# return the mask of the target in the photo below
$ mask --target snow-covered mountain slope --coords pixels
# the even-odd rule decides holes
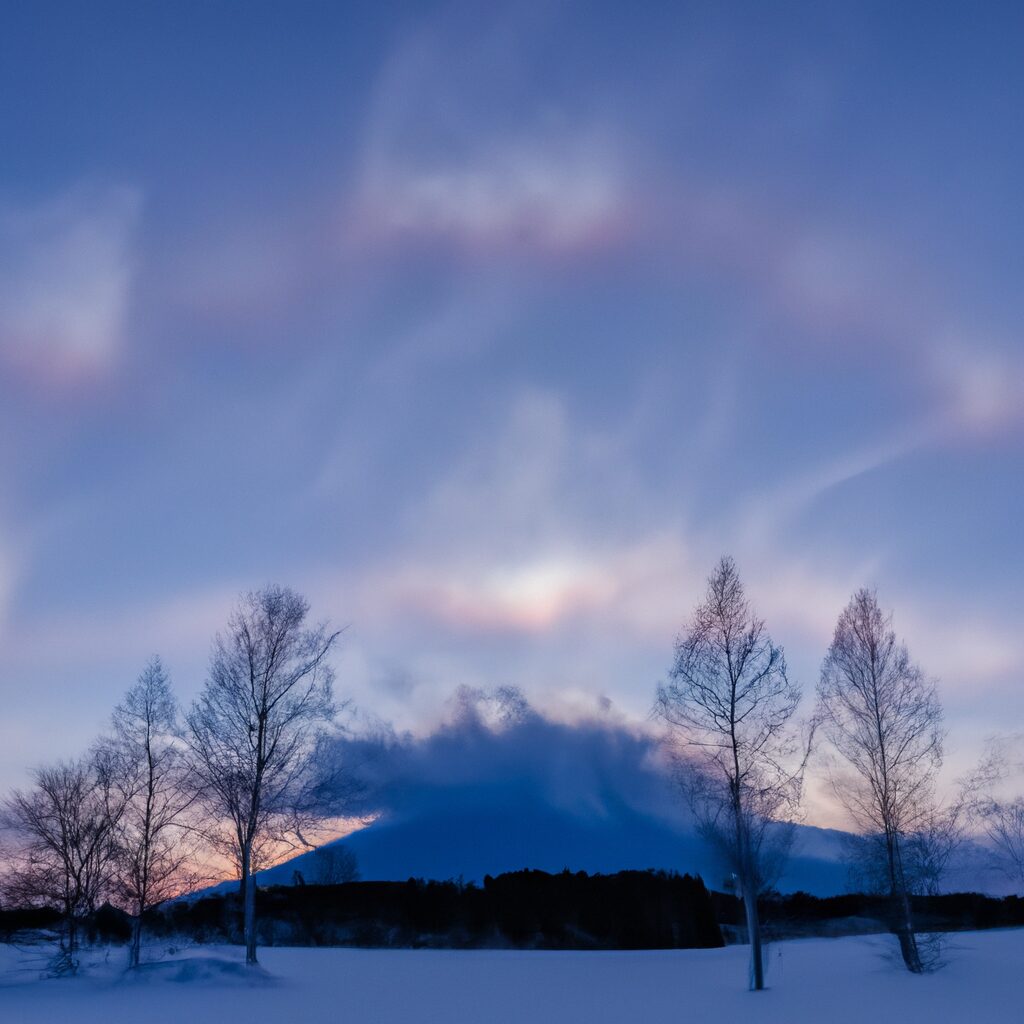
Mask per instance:
[[[482,880],[485,875],[530,868],[555,872],[564,869],[608,873],[626,869],[663,869],[702,875],[709,887],[723,888],[725,872],[698,837],[678,822],[666,821],[622,805],[600,816],[581,816],[519,794],[482,806],[463,793],[453,793],[447,806],[420,815],[386,816],[337,842],[355,854],[360,877],[367,880],[403,880],[409,878]],[[799,826],[793,854],[778,886],[782,891],[804,890],[821,896],[845,891],[847,870],[840,860],[839,833]],[[300,878],[309,884],[321,880],[322,863],[315,853],[305,853],[258,874],[260,885],[292,884]]]
[[[609,873],[625,869],[669,869],[701,875],[711,888],[724,888],[726,870],[695,833],[684,802],[663,760],[657,738],[645,726],[604,717],[568,723],[553,721],[518,703],[512,717],[488,705],[488,696],[472,693],[447,723],[428,736],[346,741],[335,751],[343,764],[358,765],[368,800],[360,810],[377,815],[373,823],[341,841],[357,858],[359,875],[366,880],[447,879],[482,880],[484,876],[525,868]],[[791,858],[777,884],[784,893],[802,890],[821,896],[846,892],[848,871],[843,861],[842,833],[798,825]],[[304,854],[258,875],[261,884],[292,884],[300,874],[307,883],[321,880],[323,858]],[[971,870],[958,874],[952,888],[995,890],[992,881]]]

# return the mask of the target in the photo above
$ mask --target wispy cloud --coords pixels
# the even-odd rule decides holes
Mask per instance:
[[[1014,432],[1024,437],[1024,361],[1015,353],[1008,352],[1005,347],[980,342],[973,344],[938,345],[932,359],[935,382],[946,400],[946,425],[951,435],[983,440]]]
[[[0,639],[4,639],[7,632],[8,614],[14,594],[18,570],[17,561],[12,547],[5,536],[0,532]]]
[[[738,525],[740,538],[746,543],[767,543],[785,528],[792,526],[813,507],[814,503],[832,490],[909,456],[944,436],[945,424],[942,418],[929,416],[913,422],[876,442],[829,458],[820,465],[785,478],[766,491],[749,496],[744,500]]]
[[[618,233],[626,217],[618,176],[605,145],[586,137],[547,139],[526,138],[517,142],[505,142],[464,154],[460,158],[417,163],[381,153],[372,155],[359,197],[360,219],[384,233],[445,236],[471,247],[512,245],[561,250],[597,245]]]
[[[465,30],[455,21],[411,34],[400,43],[382,68],[368,113],[351,210],[358,233],[396,238],[442,238],[476,250],[496,247],[564,251],[598,244],[619,232],[627,213],[621,149],[597,113],[590,117],[565,119],[555,103],[508,104],[501,70],[525,50],[534,16],[507,13],[488,18],[488,30],[475,35],[456,61],[451,58]]]
[[[113,365],[125,340],[124,333],[135,260],[133,242],[141,208],[140,193],[131,188],[98,188],[82,186],[33,206],[0,207],[0,340],[0,358],[10,367],[45,385],[62,385],[102,373]]]

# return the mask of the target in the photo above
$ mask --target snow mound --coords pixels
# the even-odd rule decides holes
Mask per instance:
[[[195,985],[240,986],[247,987],[276,984],[276,979],[260,966],[248,966],[238,960],[212,956],[198,956],[143,964],[136,969],[125,973],[124,980],[130,983],[168,982]]]

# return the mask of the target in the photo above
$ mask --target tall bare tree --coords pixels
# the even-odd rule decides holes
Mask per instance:
[[[874,864],[869,872],[881,877],[891,901],[894,928],[906,968],[918,974],[927,968],[915,933],[910,896],[914,887],[910,862],[912,838],[926,836],[935,815],[935,776],[941,764],[943,739],[941,708],[934,683],[911,660],[907,647],[896,639],[891,616],[882,612],[873,590],[860,589],[841,613],[822,670],[818,690],[820,724],[836,755],[832,773],[833,788],[863,838],[862,850]]]
[[[113,734],[107,744],[125,793],[126,805],[117,829],[118,855],[118,895],[128,906],[134,918],[128,966],[139,966],[144,915],[150,908],[189,889],[194,875],[195,845],[185,817],[196,797],[193,789],[186,784],[184,749],[179,736],[178,708],[160,658],[153,658],[112,715]]]
[[[33,774],[34,785],[29,790],[15,790],[3,805],[3,824],[13,840],[12,860],[3,883],[6,895],[13,902],[57,907],[64,917],[60,946],[53,968],[60,973],[77,971],[80,920],[112,892],[118,847],[116,832],[124,810],[124,794],[108,757],[101,751],[90,757],[38,769]]]
[[[334,673],[327,659],[339,635],[322,624],[306,626],[309,607],[304,598],[287,588],[272,586],[243,595],[224,632],[216,637],[206,686],[186,716],[192,767],[203,805],[226,830],[225,838],[238,867],[244,901],[244,935],[247,963],[256,964],[255,871],[282,839],[310,845],[305,834],[316,817],[317,756],[323,731],[336,712],[333,696]]]
[[[799,804],[806,756],[794,718],[800,698],[799,690],[789,682],[783,650],[772,642],[763,621],[752,612],[733,559],[723,557],[708,580],[707,593],[676,641],[674,662],[668,682],[659,688],[655,711],[670,726],[679,756],[679,776],[703,837],[712,844],[732,874],[744,905],[750,944],[750,987],[757,991],[764,987],[762,944],[757,902],[759,893],[777,878],[792,840],[791,820]]]

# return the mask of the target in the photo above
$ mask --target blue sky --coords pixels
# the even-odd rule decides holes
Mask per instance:
[[[946,5],[496,4],[6,4],[0,11],[0,420],[0,782],[20,780],[27,765],[80,750],[152,652],[162,653],[184,698],[200,687],[210,640],[241,589],[279,580],[307,593],[316,613],[348,626],[338,664],[340,688],[367,711],[411,729],[430,729],[456,686],[518,684],[546,714],[644,716],[671,657],[671,641],[719,554],[732,553],[798,680],[811,690],[837,614],[856,586],[875,585],[919,661],[942,681],[952,765],[967,764],[985,734],[1022,723],[1024,371],[1020,269],[1023,233],[1020,10]]]

